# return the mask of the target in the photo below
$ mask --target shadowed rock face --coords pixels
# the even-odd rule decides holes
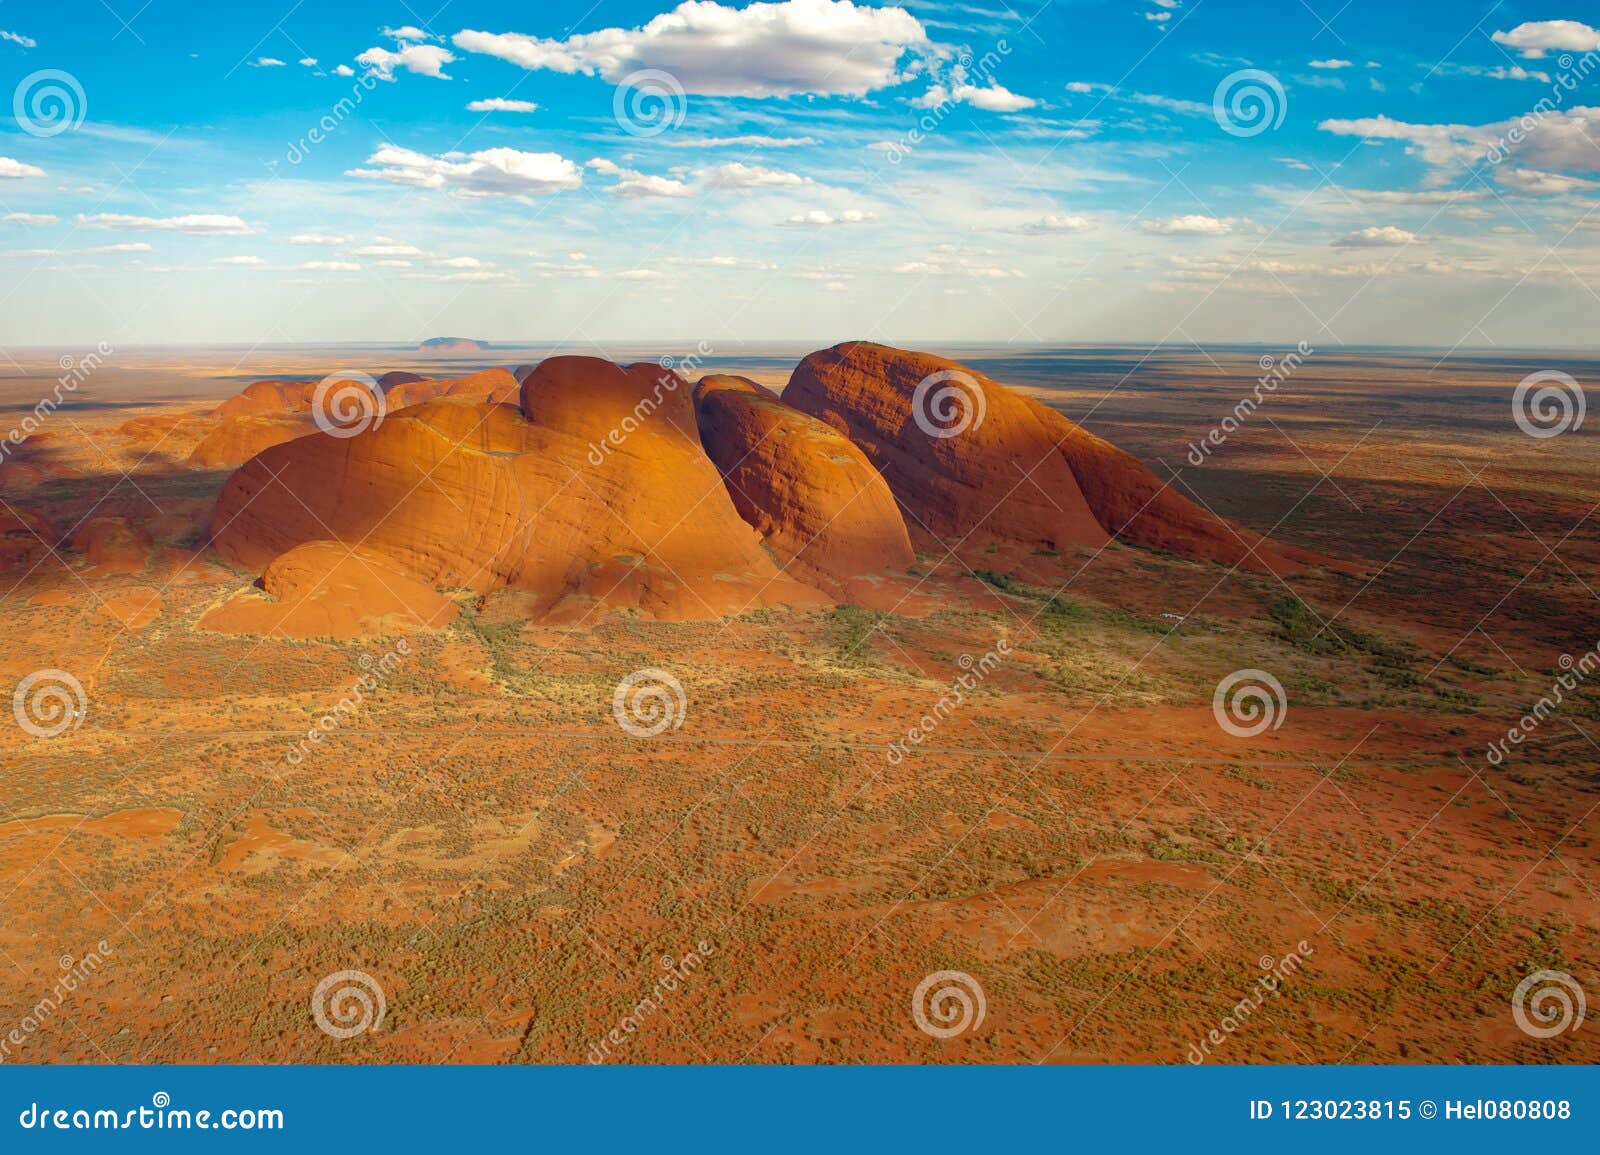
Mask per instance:
[[[1126,544],[1162,549],[1189,558],[1282,572],[1299,568],[1311,555],[1276,545],[1230,525],[1181,496],[1129,454],[1086,431],[1061,414],[946,358],[856,341],[808,355],[794,371],[783,401],[841,431],[862,449],[886,480],[905,514],[914,541],[992,568],[996,549],[1017,556],[1104,545],[1111,536]]]
[[[796,410],[745,378],[714,374],[699,381],[695,394],[699,433],[706,452],[719,469],[738,514],[761,534],[766,546],[789,574],[838,594],[847,579],[879,571],[909,567],[915,560],[906,528],[889,487],[863,453],[838,431]]]
[[[447,396],[389,414],[366,432],[346,438],[321,433],[269,448],[240,469],[225,486],[213,519],[214,546],[225,559],[258,573],[280,553],[318,538],[365,544],[436,587],[512,588],[537,594],[537,613],[567,616],[606,606],[636,606],[663,618],[715,617],[767,605],[827,605],[827,597],[782,575],[733,507],[716,469],[700,448],[687,383],[653,365],[627,369],[593,358],[552,358],[521,386],[521,408]]]

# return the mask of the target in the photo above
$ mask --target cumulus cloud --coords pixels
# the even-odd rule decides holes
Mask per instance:
[[[582,177],[579,165],[555,153],[531,153],[508,148],[496,148],[465,154],[454,152],[436,157],[393,145],[380,148],[368,158],[367,167],[349,170],[347,175],[384,181],[410,187],[448,191],[465,197],[509,196],[520,197],[549,195],[581,186]]]
[[[685,182],[671,178],[648,174],[625,168],[605,159],[597,158],[588,162],[588,167],[601,174],[617,178],[617,182],[608,191],[613,195],[633,199],[657,197],[672,198],[692,196],[692,189]]]
[[[170,231],[202,236],[247,235],[254,231],[238,216],[218,214],[192,214],[163,218],[111,213],[88,214],[79,214],[76,221],[81,227],[125,231]]]
[[[1085,231],[1091,227],[1091,222],[1085,217],[1077,215],[1047,214],[1040,219],[1022,224],[1011,231],[1028,236],[1073,233]]]
[[[1507,32],[1496,31],[1491,38],[1494,42],[1520,50],[1525,58],[1541,58],[1550,50],[1584,52],[1600,48],[1600,31],[1578,21],[1559,19],[1523,23]]]
[[[369,75],[375,75],[384,80],[393,81],[396,68],[417,74],[443,80],[451,79],[443,71],[443,66],[456,60],[456,56],[443,46],[400,41],[397,50],[392,51],[379,47],[367,49],[356,57],[356,62],[367,69]]]
[[[0,156],[0,179],[17,179],[27,177],[41,177],[46,175],[44,170],[33,165],[25,163],[9,157]]]
[[[282,67],[286,67],[286,62],[280,59],[272,57],[262,56],[253,61],[251,66],[265,68]]]
[[[34,226],[43,226],[57,223],[59,218],[52,214],[43,214],[24,212],[10,212],[0,219],[6,222]]]
[[[1190,214],[1174,217],[1141,220],[1140,225],[1144,231],[1159,235],[1219,236],[1232,232],[1236,222],[1230,218],[1220,218],[1199,214]]]
[[[376,237],[371,243],[358,247],[353,250],[356,255],[386,257],[421,256],[421,250],[413,245],[386,237]]]
[[[922,24],[902,8],[858,5],[849,0],[782,0],[735,9],[710,0],[689,0],[638,27],[605,29],[558,40],[513,32],[459,31],[451,42],[463,51],[492,55],[531,70],[595,74],[614,84],[639,69],[658,69],[671,74],[687,93],[760,97],[811,94],[860,95],[901,82],[906,54],[924,55],[933,51]]]
[[[259,256],[249,255],[233,255],[214,259],[213,263],[219,265],[249,267],[263,265],[263,260]]]
[[[699,174],[713,187],[736,190],[747,190],[761,188],[796,188],[812,183],[810,179],[796,173],[737,162],[731,162],[703,171]]]
[[[1334,58],[1311,60],[1308,65],[1313,69],[1328,70],[1338,70],[1352,67],[1352,62],[1346,59]]]
[[[1013,112],[1035,107],[1038,101],[1015,93],[992,81],[986,86],[975,86],[955,77],[949,86],[933,85],[923,96],[910,101],[915,107],[932,108],[947,104],[966,104],[984,111]]]
[[[1333,241],[1332,246],[1338,248],[1370,248],[1402,246],[1419,243],[1421,238],[1413,232],[1394,226],[1374,226],[1352,232]]]
[[[360,271],[361,265],[353,262],[339,261],[312,260],[301,263],[297,268],[310,271]]]
[[[291,235],[287,240],[289,244],[298,246],[337,245],[346,243],[349,238],[340,235],[309,233]]]
[[[124,242],[86,248],[80,251],[89,254],[142,253],[153,251],[153,246],[144,242]]]
[[[525,113],[535,112],[538,107],[536,103],[529,101],[500,98],[490,98],[471,101],[466,106],[469,111],[488,112],[495,111]]]
[[[846,210],[836,213],[819,210],[811,210],[804,213],[791,215],[782,223],[787,226],[800,227],[825,227],[837,225],[851,225],[875,222],[875,213],[858,210]]]
[[[29,49],[37,47],[37,41],[30,37],[16,32],[0,29],[0,41],[6,41],[18,44],[22,48]]]
[[[1319,129],[1337,134],[1406,142],[1408,153],[1439,170],[1470,170],[1493,156],[1504,155],[1529,168],[1548,171],[1600,172],[1600,152],[1594,141],[1600,138],[1600,107],[1576,106],[1561,111],[1531,112],[1521,117],[1483,125],[1447,124],[1413,124],[1381,116],[1351,120],[1333,119],[1320,122]],[[1496,179],[1515,188],[1519,180],[1512,165],[1500,164],[1494,170]]]

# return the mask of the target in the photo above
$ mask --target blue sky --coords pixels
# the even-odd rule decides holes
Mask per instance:
[[[850,3],[484,3],[196,4],[174,0],[34,3],[0,2],[0,62],[13,113],[0,124],[0,345],[413,340],[440,334],[560,341],[704,341],[716,348],[762,340],[1271,342],[1525,347],[1594,345],[1600,299],[1600,4],[1194,0]]]

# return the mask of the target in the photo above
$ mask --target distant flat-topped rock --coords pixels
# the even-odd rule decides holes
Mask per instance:
[[[487,342],[475,339],[459,337],[437,337],[424,340],[417,346],[420,352],[465,352],[489,350],[493,347]]]

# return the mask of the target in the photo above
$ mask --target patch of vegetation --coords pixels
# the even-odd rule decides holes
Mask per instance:
[[[1365,658],[1371,671],[1390,687],[1401,689],[1417,689],[1423,684],[1413,665],[1418,656],[1416,647],[1406,641],[1387,638],[1360,630],[1346,622],[1334,626],[1314,613],[1302,599],[1291,593],[1280,598],[1269,607],[1269,615],[1277,626],[1276,636],[1296,648],[1320,656],[1349,656]]]

